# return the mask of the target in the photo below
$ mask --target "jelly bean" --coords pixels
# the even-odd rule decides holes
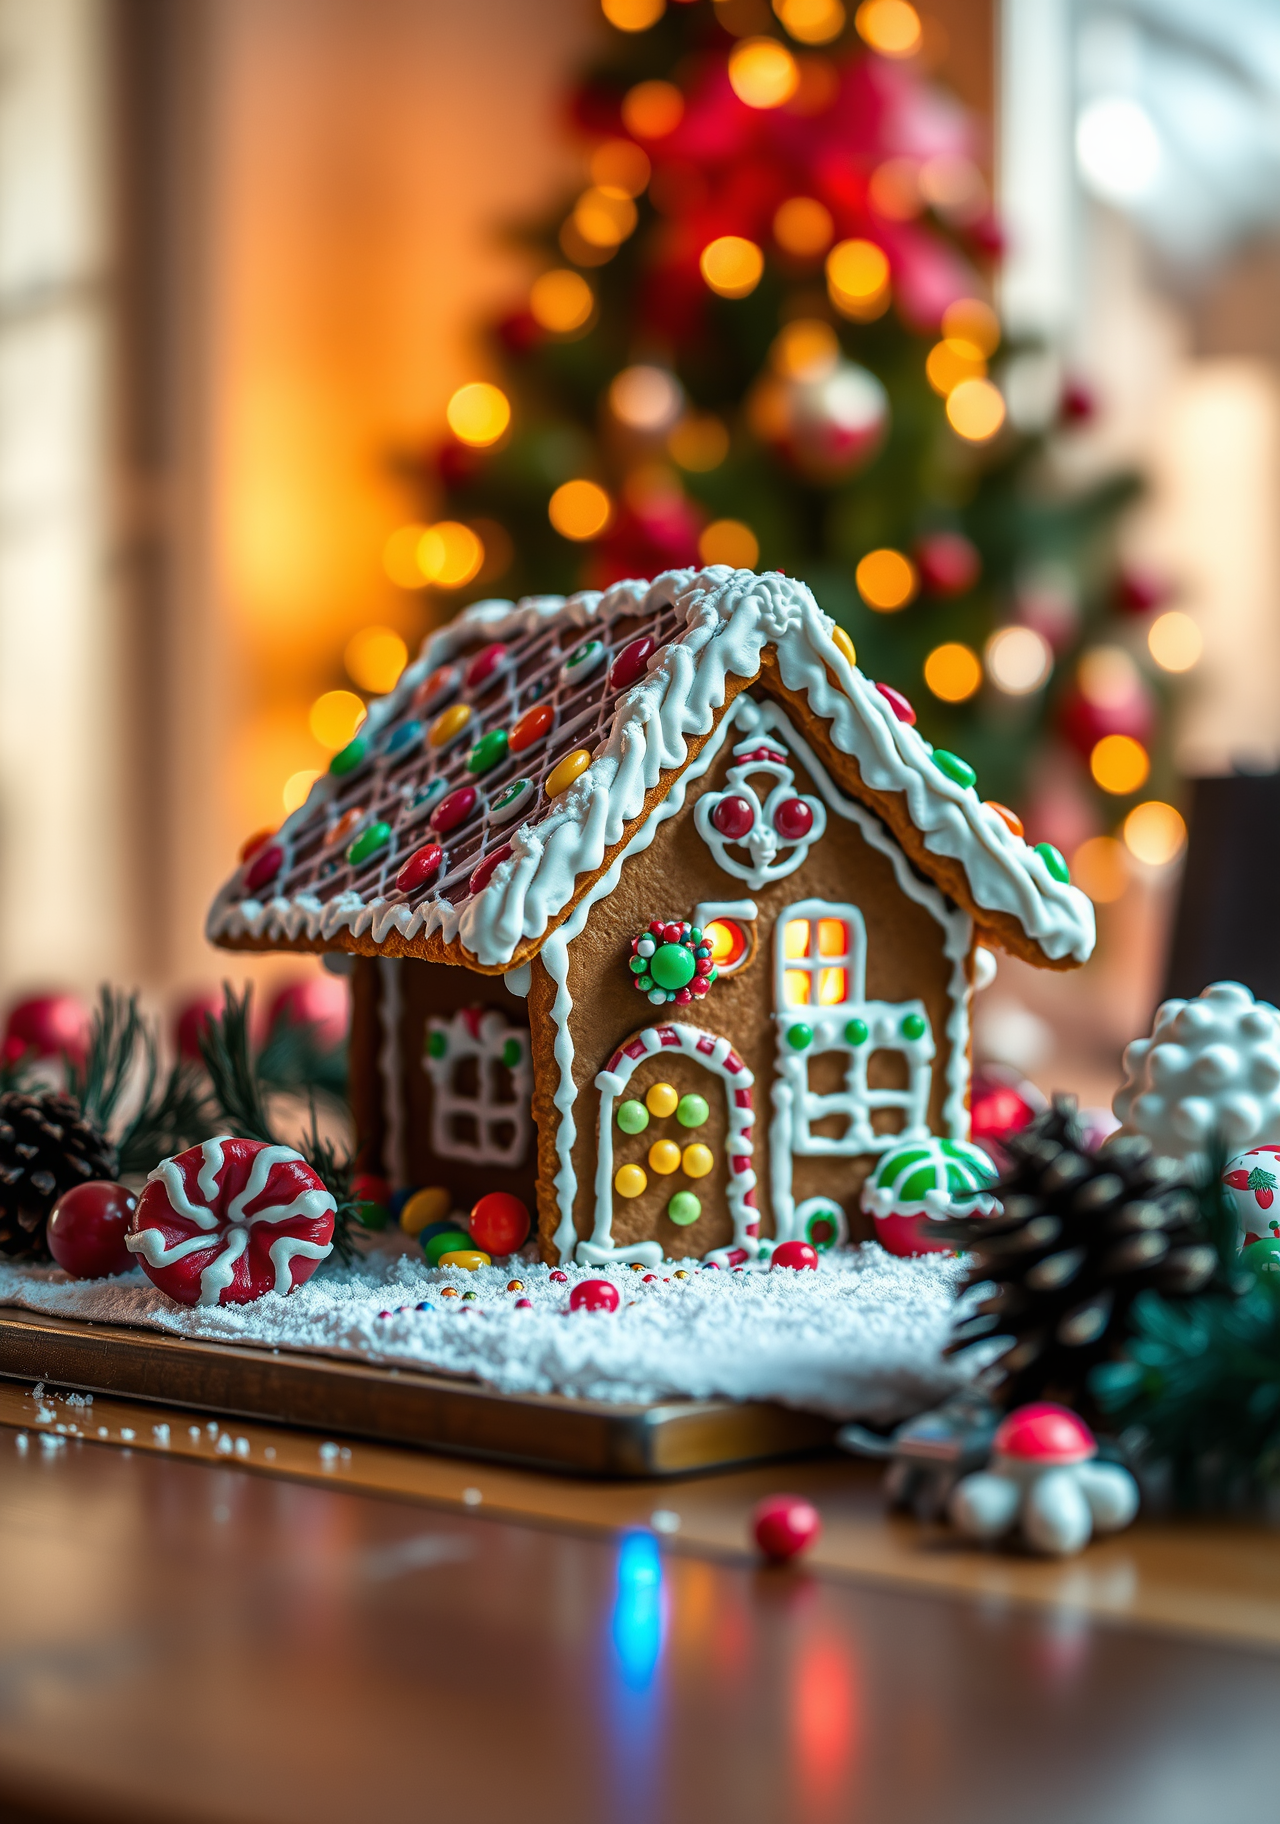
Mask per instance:
[[[364,736],[358,735],[334,755],[330,762],[328,771],[333,775],[342,776],[351,773],[361,765],[368,755],[369,747],[368,740]]]
[[[505,663],[508,653],[508,647],[499,641],[483,648],[468,664],[464,681],[467,687],[474,690],[479,688],[490,680]]]
[[[591,762],[591,753],[585,749],[577,749],[561,759],[545,781],[544,790],[548,799],[554,799],[562,794],[587,770]]]
[[[425,845],[414,852],[399,870],[395,883],[398,890],[405,893],[414,892],[431,881],[439,870],[443,857],[443,850],[440,844],[432,842]]]
[[[435,1264],[444,1268],[455,1267],[473,1271],[492,1264],[490,1255],[480,1250],[468,1247],[443,1251]]]
[[[891,686],[878,682],[875,688],[887,702],[897,719],[907,725],[914,725],[916,721],[916,713],[910,702],[900,693]]]
[[[435,749],[443,748],[459,736],[470,721],[472,712],[468,704],[458,703],[442,712],[432,725],[428,735],[428,743]]]
[[[479,801],[479,793],[475,787],[466,785],[457,788],[442,798],[429,818],[430,827],[438,834],[445,834],[460,826],[474,811]]]
[[[645,673],[650,658],[656,649],[657,643],[653,637],[645,635],[632,641],[617,654],[610,669],[608,681],[611,688],[616,691],[624,690],[639,680]]]
[[[554,710],[550,704],[537,704],[525,712],[518,720],[511,731],[508,744],[511,752],[519,754],[543,740],[551,729],[554,718]]]
[[[466,764],[467,770],[474,774],[479,775],[489,771],[506,758],[508,747],[508,738],[506,730],[499,728],[490,730],[477,741],[467,755]]]
[[[1002,820],[1013,835],[1020,838],[1024,837],[1024,826],[1022,820],[1010,809],[997,801],[988,800],[983,802],[986,808],[994,812]]]
[[[851,667],[856,667],[856,650],[852,640],[844,628],[837,625],[832,628],[831,633],[832,642]]]
[[[419,1236],[428,1226],[442,1222],[449,1215],[452,1199],[448,1190],[439,1186],[431,1186],[415,1191],[405,1202],[400,1212],[399,1221],[401,1228],[410,1235]]]
[[[472,1244],[470,1235],[455,1227],[451,1226],[437,1232],[424,1246],[424,1252],[430,1266],[435,1267],[439,1265],[444,1254],[460,1250],[469,1250]]]
[[[347,851],[346,858],[350,865],[359,866],[390,844],[392,832],[389,823],[379,821],[372,824],[353,842]]]
[[[509,842],[497,848],[481,861],[470,877],[468,884],[468,893],[474,896],[486,888],[493,875],[502,863],[509,859],[512,853],[512,847]]]

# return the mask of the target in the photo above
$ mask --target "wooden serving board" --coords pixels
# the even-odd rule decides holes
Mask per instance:
[[[675,1400],[651,1404],[616,1404],[551,1395],[504,1394],[474,1382],[407,1369],[181,1338],[141,1329],[8,1311],[0,1313],[0,1376],[233,1416],[575,1474],[615,1478],[640,1478],[682,1475],[812,1451],[830,1445],[836,1422],[766,1402]]]

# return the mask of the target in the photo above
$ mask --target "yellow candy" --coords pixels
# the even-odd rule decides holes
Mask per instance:
[[[565,756],[556,766],[546,780],[544,788],[547,799],[553,799],[560,795],[576,781],[592,762],[589,750],[579,749]]]
[[[432,1186],[415,1192],[405,1203],[400,1214],[400,1225],[406,1233],[416,1236],[428,1225],[445,1220],[450,1214],[452,1199],[450,1193],[442,1187]]]
[[[651,1146],[648,1156],[649,1164],[655,1172],[666,1175],[674,1172],[680,1167],[681,1159],[679,1147],[669,1140],[659,1140]]]
[[[461,1249],[440,1255],[438,1265],[442,1267],[456,1267],[471,1271],[491,1264],[491,1257],[481,1250]]]
[[[458,703],[445,710],[432,725],[428,735],[429,744],[435,748],[443,747],[457,736],[465,727],[471,716],[471,709],[467,704]]]
[[[521,1292],[526,1289],[524,1282],[514,1279],[509,1282],[506,1288],[508,1292]]]
[[[836,626],[832,629],[831,638],[838,651],[845,657],[851,667],[856,666],[856,650],[852,640],[847,632],[841,626]]]
[[[685,1147],[682,1157],[683,1170],[690,1178],[702,1178],[712,1171],[714,1163],[713,1154],[708,1147],[700,1143],[694,1143]]]
[[[664,1118],[674,1114],[679,1102],[679,1093],[670,1083],[659,1083],[652,1086],[646,1094],[645,1102],[650,1114],[656,1117]]]
[[[643,1169],[635,1164],[628,1164],[621,1167],[615,1176],[614,1185],[619,1195],[625,1198],[639,1197],[647,1187],[647,1178]]]

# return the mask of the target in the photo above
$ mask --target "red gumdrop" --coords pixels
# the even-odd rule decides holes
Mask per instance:
[[[283,988],[273,999],[268,1010],[268,1027],[280,1021],[288,1025],[309,1025],[313,1027],[316,1043],[326,1048],[333,1048],[345,1041],[350,1019],[350,995],[346,980],[327,973],[318,973]]]
[[[797,1269],[818,1269],[818,1252],[812,1245],[802,1240],[790,1240],[779,1244],[772,1252],[771,1261],[771,1268],[783,1267]]]
[[[135,1261],[125,1242],[138,1197],[124,1185],[106,1181],[91,1181],[69,1189],[57,1202],[47,1222],[47,1240],[56,1264],[78,1279],[96,1279],[131,1271]]]
[[[720,799],[711,814],[711,822],[718,832],[731,841],[739,841],[749,833],[755,821],[754,809],[747,800],[739,796],[732,795]]]
[[[567,1282],[568,1275],[563,1270],[555,1269],[548,1274],[551,1281],[562,1283]]]
[[[284,859],[284,849],[277,843],[271,843],[256,851],[245,875],[245,886],[250,891],[256,891],[272,882],[280,872]]]
[[[892,687],[882,683],[876,683],[875,688],[888,703],[897,719],[909,725],[914,725],[916,721],[916,712],[908,700]]]
[[[1028,1462],[1061,1465],[1083,1461],[1096,1454],[1096,1445],[1092,1432],[1072,1410],[1051,1402],[1034,1402],[1013,1410],[1003,1419],[992,1440],[993,1454]]]
[[[574,1310],[603,1311],[616,1311],[620,1302],[620,1296],[616,1287],[609,1281],[602,1279],[589,1279],[577,1283],[570,1295],[570,1307]]]
[[[4,1056],[15,1061],[31,1050],[40,1058],[56,1058],[65,1053],[76,1062],[84,1062],[90,1017],[82,1002],[72,995],[53,994],[29,998],[12,1006],[6,1022]]]
[[[351,1197],[358,1202],[367,1202],[386,1205],[392,1196],[392,1185],[388,1179],[378,1174],[368,1173],[359,1173],[354,1176],[351,1183]]]
[[[472,813],[476,806],[479,796],[477,789],[469,785],[464,785],[449,793],[438,803],[429,820],[431,828],[439,834],[447,833],[462,824]]]
[[[503,663],[507,655],[507,646],[499,641],[485,647],[471,660],[466,669],[464,681],[468,688],[475,689],[490,679]]]
[[[644,673],[657,644],[653,637],[646,635],[632,641],[617,654],[610,668],[608,681],[611,689],[620,691],[637,682]]]
[[[762,1499],[753,1510],[752,1529],[757,1546],[771,1560],[779,1563],[788,1561],[808,1549],[821,1535],[821,1519],[816,1509],[805,1499],[796,1495],[780,1494]]]
[[[175,1040],[179,1056],[185,1060],[198,1061],[201,1057],[199,1037],[209,1024],[221,1014],[223,1007],[223,996],[208,992],[196,996],[184,1003],[178,1012],[175,1023]]]
[[[494,1258],[511,1254],[523,1245],[529,1234],[531,1225],[530,1212],[523,1201],[509,1193],[493,1192],[482,1196],[472,1208],[469,1219],[470,1234],[477,1247]]]
[[[489,854],[472,873],[468,885],[469,894],[476,895],[485,889],[499,866],[511,856],[513,846],[509,843],[505,843]]]
[[[405,893],[413,892],[430,882],[438,871],[443,858],[443,848],[437,843],[428,843],[414,852],[403,865],[397,874],[395,884],[398,890]]]
[[[784,840],[794,842],[802,840],[808,836],[813,824],[813,812],[810,806],[799,798],[790,798],[778,805],[773,817],[775,829]]]

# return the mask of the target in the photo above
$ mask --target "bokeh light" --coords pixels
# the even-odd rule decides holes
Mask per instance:
[[[1095,781],[1102,790],[1117,796],[1126,796],[1140,789],[1149,776],[1150,762],[1146,749],[1135,739],[1126,735],[1113,734],[1102,737],[1094,746],[1090,755],[1090,770]]]
[[[483,447],[493,444],[504,434],[511,420],[510,402],[500,388],[488,382],[473,382],[458,388],[449,400],[446,415],[450,428],[460,441],[474,447]]]
[[[997,630],[989,639],[986,649],[987,670],[998,689],[1010,695],[1025,695],[1039,689],[1047,682],[1053,668],[1053,652],[1047,640],[1035,629],[1022,626],[1009,626]]]
[[[680,420],[668,436],[667,447],[672,458],[682,468],[691,473],[704,473],[715,469],[726,459],[730,445],[729,432],[721,419],[710,413],[690,413]]]
[[[806,380],[820,379],[833,372],[839,360],[840,346],[834,330],[824,320],[813,318],[798,318],[785,325],[771,345],[770,360],[776,372],[787,378]]]
[[[600,535],[607,527],[612,516],[612,504],[606,491],[593,480],[577,478],[566,482],[556,489],[549,502],[548,512],[552,527],[564,537],[578,542],[590,540]]]
[[[721,519],[711,523],[703,530],[698,543],[699,556],[704,564],[724,564],[736,569],[754,569],[759,557],[759,543],[751,528],[742,522],[731,519]]]
[[[423,575],[418,562],[418,546],[426,528],[423,524],[412,523],[399,528],[390,535],[383,550],[383,566],[388,578],[400,588],[413,590],[424,588],[427,580]]]
[[[889,261],[881,248],[871,241],[856,238],[842,241],[833,248],[827,257],[826,270],[829,294],[837,309],[846,315],[866,321],[879,314],[888,305],[890,272]]]
[[[918,577],[915,567],[905,555],[893,548],[879,548],[865,555],[857,565],[855,578],[859,592],[868,606],[880,612],[894,612],[908,605],[918,590]]]
[[[582,327],[591,319],[595,306],[594,292],[588,282],[578,273],[566,268],[557,268],[540,275],[531,288],[529,303],[530,312],[541,327],[553,333],[566,334]]]
[[[441,521],[427,528],[418,542],[417,557],[420,570],[427,581],[443,588],[455,588],[463,586],[477,575],[483,565],[485,552],[482,540],[471,527],[456,521]]]
[[[635,430],[655,432],[667,429],[678,416],[683,404],[683,390],[671,372],[656,366],[640,364],[622,370],[611,383],[608,396],[611,411],[620,422]]]
[[[619,30],[630,33],[640,32],[649,29],[662,17],[666,7],[666,0],[601,0],[602,10],[606,19]]]
[[[365,703],[354,693],[344,689],[326,691],[312,703],[308,719],[311,732],[318,743],[327,750],[336,752],[348,744],[366,717]]]
[[[1142,686],[1140,674],[1131,656],[1122,646],[1100,645],[1086,650],[1078,663],[1076,677],[1081,696],[1095,708],[1106,710],[1122,709],[1140,695]]]
[[[948,420],[959,436],[970,442],[985,442],[994,437],[1004,423],[1006,412],[1005,402],[998,388],[987,379],[971,378],[960,382],[948,396],[946,406]]]
[[[785,201],[778,207],[773,219],[773,236],[783,250],[798,258],[814,258],[826,252],[834,237],[834,222],[830,211],[817,199],[798,195]]]
[[[793,54],[774,37],[752,37],[740,40],[730,52],[728,64],[729,81],[737,97],[752,109],[766,110],[781,106],[794,95],[799,84],[799,71]]]
[[[1174,806],[1154,799],[1138,805],[1126,817],[1123,827],[1124,843],[1135,859],[1150,867],[1157,868],[1167,866],[1179,857],[1186,845],[1187,833],[1185,821]]]
[[[317,769],[303,769],[294,773],[286,780],[282,793],[282,801],[286,816],[298,809],[306,802],[313,784],[321,775]]]
[[[644,151],[631,140],[618,138],[602,142],[592,153],[589,165],[590,175],[594,185],[630,198],[638,197],[647,186],[651,175],[650,161]]]
[[[641,139],[657,139],[667,137],[679,124],[684,112],[684,97],[676,85],[662,80],[648,80],[637,84],[627,92],[622,105],[623,121],[629,132]]]
[[[840,0],[773,0],[773,10],[791,37],[804,44],[813,45],[830,43],[838,37],[844,29],[847,21],[846,9]]]
[[[919,186],[924,199],[943,216],[963,223],[974,220],[985,211],[988,201],[986,181],[979,167],[962,153],[940,153],[926,160],[919,171]]]
[[[913,56],[922,44],[923,31],[919,14],[906,0],[864,0],[855,13],[855,26],[858,33],[871,48],[886,57],[900,58]]]
[[[964,380],[986,377],[986,361],[968,351],[967,346],[944,339],[933,346],[926,360],[926,375],[934,391],[946,399]]]
[[[762,275],[764,263],[762,251],[754,242],[735,234],[716,238],[703,249],[699,263],[702,276],[709,288],[723,297],[737,299],[747,296],[755,289]]]
[[[1160,668],[1171,673],[1180,673],[1192,669],[1202,657],[1204,641],[1200,630],[1193,618],[1180,610],[1170,610],[1157,617],[1148,631],[1147,642],[1151,657]]]
[[[874,211],[883,218],[895,221],[912,220],[922,212],[924,200],[919,187],[919,166],[916,160],[905,157],[894,157],[883,162],[873,170],[868,187],[868,199]]]
[[[990,357],[998,348],[1001,337],[1000,322],[993,309],[981,299],[963,298],[953,302],[943,313],[941,326],[944,339],[959,345],[957,352],[970,354],[979,359]]]
[[[1073,883],[1079,887],[1097,904],[1113,903],[1123,897],[1129,884],[1129,875],[1123,845],[1112,836],[1099,835],[1090,838],[1079,845],[1071,856],[1070,869]]]
[[[963,702],[976,692],[982,681],[982,665],[977,655],[970,647],[958,642],[946,642],[929,653],[924,663],[924,679],[930,691],[941,700],[950,703]]]
[[[602,249],[614,249],[634,231],[638,218],[635,202],[614,190],[592,186],[583,193],[574,207],[572,222],[577,232],[589,246]]]
[[[347,643],[344,653],[344,665],[349,675],[361,689],[380,695],[392,691],[408,660],[407,646],[400,634],[385,626],[371,626],[358,630]]]

